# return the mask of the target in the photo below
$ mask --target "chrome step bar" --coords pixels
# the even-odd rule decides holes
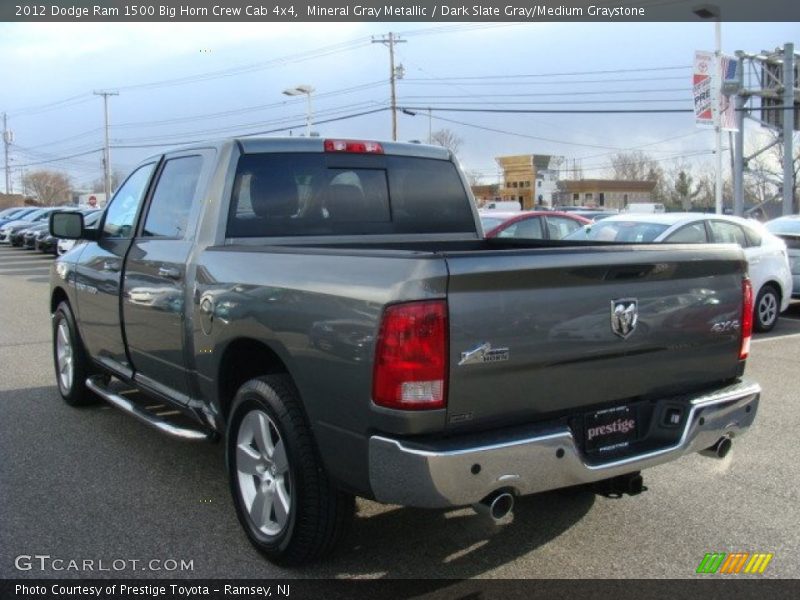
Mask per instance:
[[[212,434],[199,428],[195,429],[187,427],[174,425],[165,420],[145,411],[145,410],[123,396],[108,389],[99,378],[89,377],[86,382],[86,386],[93,392],[111,404],[161,432],[180,439],[191,441],[205,441],[211,439]]]

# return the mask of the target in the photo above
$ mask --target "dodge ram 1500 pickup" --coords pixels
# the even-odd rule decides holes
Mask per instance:
[[[345,140],[250,138],[195,145],[142,161],[119,188],[96,227],[85,227],[81,213],[54,213],[49,224],[54,236],[81,240],[53,265],[50,301],[56,381],[63,400],[74,407],[103,399],[166,433],[190,440],[224,440],[231,492],[237,515],[249,540],[270,559],[294,565],[325,555],[341,537],[353,515],[355,495],[405,506],[437,508],[472,505],[499,520],[512,509],[515,496],[598,482],[620,491],[640,491],[639,471],[697,451],[722,456],[755,419],[761,388],[742,379],[752,328],[752,294],[741,249],[731,246],[629,245],[541,240],[485,239],[467,182],[448,150],[423,145]],[[149,411],[153,398],[171,410]]]

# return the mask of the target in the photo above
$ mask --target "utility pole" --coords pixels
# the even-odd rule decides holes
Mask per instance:
[[[712,79],[713,84],[712,103],[714,119],[715,135],[716,168],[715,181],[715,214],[723,214],[723,187],[722,166],[723,162],[722,155],[722,117],[721,113],[722,63],[721,40],[721,22],[718,14],[715,21],[715,65],[714,76]]]
[[[432,113],[431,108],[428,108],[429,126],[428,145],[432,144]]]
[[[794,43],[786,43],[784,47],[783,70],[783,142],[784,146],[783,153],[783,200],[782,215],[789,215],[793,213],[794,207],[793,189],[794,185],[793,144],[794,124],[794,88],[796,84],[794,73]]]
[[[104,104],[104,155],[103,159],[104,175],[104,188],[106,203],[110,200],[111,194],[111,177],[110,156],[109,133],[108,100],[108,96],[119,96],[119,91],[94,91],[95,95],[103,96]]]
[[[394,45],[400,43],[406,43],[406,40],[402,40],[391,32],[377,39],[373,38],[371,43],[381,43],[389,48],[390,66],[391,105],[392,121],[392,140],[397,141],[397,123],[396,100],[396,79],[402,78],[403,72],[402,65],[396,69],[394,59]]]
[[[12,134],[7,127],[7,115],[4,111],[3,116],[3,134],[4,152],[5,186],[5,193],[10,194],[10,179],[9,156],[9,147],[12,141]]]

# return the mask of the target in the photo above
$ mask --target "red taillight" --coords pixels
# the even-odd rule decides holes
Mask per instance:
[[[744,279],[742,283],[743,293],[743,303],[741,323],[741,341],[739,357],[740,361],[746,359],[749,355],[753,324],[753,320],[754,302],[752,285],[750,279]]]
[[[446,392],[448,340],[447,305],[445,300],[416,302],[394,305],[387,308],[384,313],[376,346],[372,396],[374,403],[388,408],[418,410],[445,408],[446,404]]]
[[[327,152],[365,153],[366,154],[383,154],[384,151],[380,143],[368,141],[342,140],[331,140],[329,139],[324,141],[324,150]]]

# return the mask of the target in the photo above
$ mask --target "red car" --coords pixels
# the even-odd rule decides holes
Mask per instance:
[[[563,212],[542,211],[502,212],[496,211],[486,212],[480,212],[480,218],[486,238],[549,239],[561,239],[573,231],[592,222],[588,219],[575,215]]]

